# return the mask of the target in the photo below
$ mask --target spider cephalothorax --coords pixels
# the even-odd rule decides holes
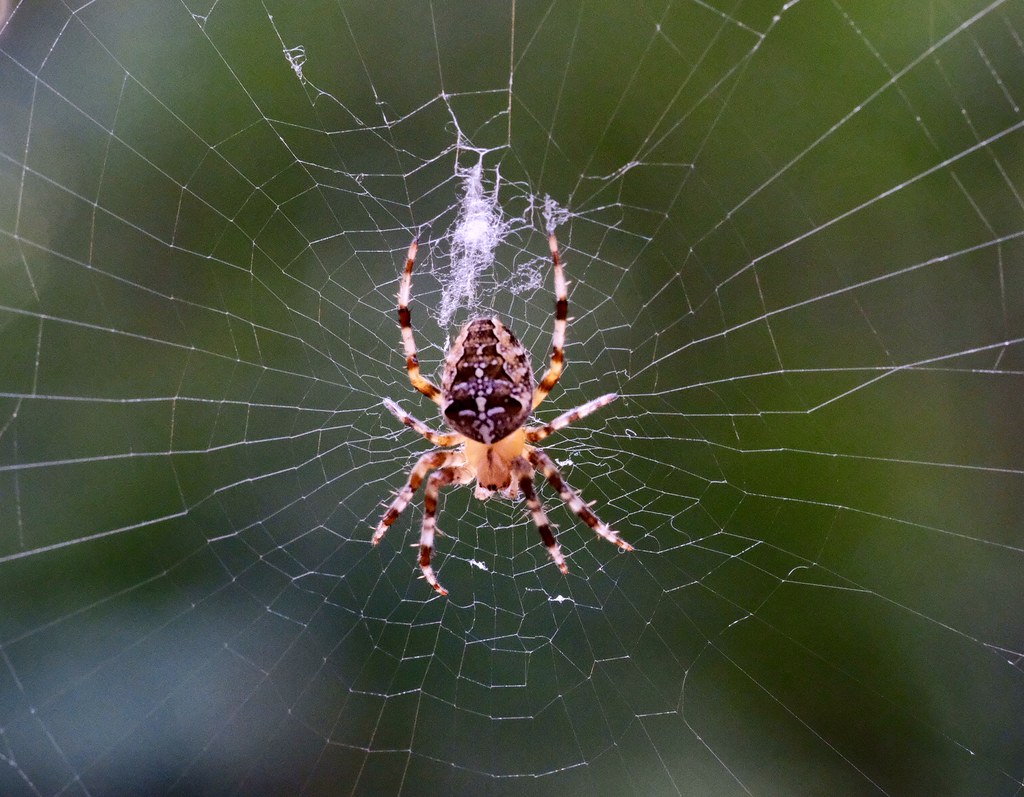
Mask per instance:
[[[477,481],[475,496],[484,499],[497,490],[510,499],[522,491],[549,555],[564,574],[568,569],[545,512],[534,490],[533,477],[538,469],[567,505],[600,536],[627,551],[633,548],[601,521],[562,477],[550,456],[531,445],[616,399],[616,394],[607,394],[563,414],[544,426],[524,427],[532,409],[539,405],[558,381],[564,365],[564,342],[568,311],[567,288],[553,232],[548,236],[555,277],[556,308],[550,368],[536,387],[528,354],[513,333],[497,318],[477,318],[464,325],[445,360],[441,389],[420,373],[409,308],[411,277],[417,251],[417,240],[410,245],[398,298],[398,315],[410,380],[416,389],[440,405],[444,419],[455,433],[437,433],[386,398],[384,404],[397,418],[443,450],[433,450],[419,457],[405,484],[378,523],[372,541],[375,546],[398,517],[431,470],[425,491],[419,562],[424,577],[437,592],[446,594],[431,566],[438,494],[441,486]]]

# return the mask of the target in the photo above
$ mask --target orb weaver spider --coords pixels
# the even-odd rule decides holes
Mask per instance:
[[[618,395],[611,392],[571,410],[541,426],[525,426],[529,416],[558,382],[564,366],[564,344],[568,318],[567,286],[554,233],[549,232],[549,245],[553,265],[556,300],[550,367],[536,386],[527,351],[508,327],[497,318],[475,318],[463,326],[445,359],[440,388],[421,374],[409,308],[412,274],[419,242],[414,239],[409,248],[398,296],[398,315],[409,378],[414,388],[439,405],[444,419],[453,432],[435,432],[387,398],[383,403],[394,416],[439,448],[422,455],[377,525],[371,543],[377,545],[411,500],[421,483],[427,479],[419,547],[419,566],[426,581],[442,596],[449,593],[438,581],[431,565],[439,490],[446,485],[476,482],[475,497],[482,501],[497,492],[510,499],[521,492],[550,557],[563,574],[569,570],[533,484],[535,473],[539,470],[571,510],[604,539],[629,552],[634,549],[597,516],[565,480],[548,454],[532,445],[613,401]]]

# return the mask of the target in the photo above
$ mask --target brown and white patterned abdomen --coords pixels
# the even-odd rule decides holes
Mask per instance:
[[[452,429],[477,442],[490,445],[512,433],[524,424],[530,412],[535,383],[528,353],[510,330],[497,318],[481,318],[470,321],[462,328],[449,354],[443,370],[441,408],[446,421]]]

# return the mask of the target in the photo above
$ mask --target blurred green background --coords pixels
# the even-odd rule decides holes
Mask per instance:
[[[44,2],[8,6],[0,34],[0,754],[0,795],[269,794],[1020,795],[1024,789],[1024,348],[1024,2],[802,2],[532,3]],[[540,202],[548,194],[570,213],[558,231],[573,284],[568,372],[538,416],[545,419],[612,389],[623,398],[545,444],[575,486],[638,550],[619,556],[545,493],[572,571],[553,568],[520,504],[474,502],[466,489],[444,497],[436,564],[451,597],[436,600],[415,572],[419,498],[377,549],[368,545],[373,523],[426,443],[400,428],[379,402],[389,396],[436,427],[434,409],[408,386],[394,313],[397,278],[409,239],[422,233],[413,309],[425,371],[434,373],[459,321],[491,309],[508,319],[540,363],[549,344],[552,301]],[[434,311],[453,284],[448,255],[466,170],[477,164],[513,224],[472,304],[446,325]]]

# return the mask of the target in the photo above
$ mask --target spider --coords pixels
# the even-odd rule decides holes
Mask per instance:
[[[563,574],[569,572],[551,525],[534,489],[533,479],[538,469],[571,510],[601,537],[629,552],[634,549],[605,524],[564,480],[550,456],[531,445],[617,399],[611,392],[569,411],[542,426],[524,426],[532,410],[538,406],[558,382],[564,365],[564,344],[568,315],[567,283],[561,265],[556,237],[550,232],[549,244],[553,265],[556,302],[550,366],[537,386],[527,352],[514,334],[497,317],[473,319],[463,326],[445,359],[440,389],[420,373],[409,308],[412,273],[419,243],[415,238],[409,247],[398,296],[398,317],[411,385],[440,406],[443,418],[453,432],[435,432],[387,398],[383,403],[396,418],[442,450],[431,450],[421,456],[377,525],[371,542],[376,546],[407,506],[428,473],[419,548],[419,566],[426,581],[441,595],[447,595],[431,567],[439,490],[446,485],[478,482],[473,495],[483,501],[496,492],[511,500],[521,492],[551,558]]]

